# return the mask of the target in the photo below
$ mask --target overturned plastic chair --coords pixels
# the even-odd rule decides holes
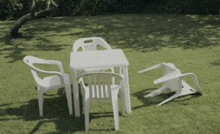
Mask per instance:
[[[56,89],[63,88],[64,87],[65,89],[67,100],[69,112],[70,115],[72,115],[72,101],[71,86],[70,79],[69,75],[64,73],[64,71],[62,63],[60,61],[50,60],[46,60],[42,59],[32,56],[27,56],[23,58],[23,62],[28,65],[31,69],[31,72],[33,77],[37,84],[38,97],[39,109],[40,116],[43,116],[43,94],[48,91]],[[54,71],[46,71],[38,68],[33,64],[51,64],[59,66],[60,72]],[[50,75],[43,78],[39,77],[39,73]]]
[[[198,82],[197,77],[194,73],[188,73],[182,74],[180,70],[176,68],[174,64],[170,63],[161,63],[150,67],[138,72],[138,73],[142,73],[160,68],[163,68],[164,70],[164,76],[155,80],[154,83],[155,84],[163,83],[163,86],[147,95],[145,95],[145,98],[149,97],[153,97],[166,92],[170,90],[176,92],[176,93],[167,99],[157,105],[158,106],[159,106],[172,100],[178,97],[186,95],[193,94],[197,93],[202,94],[202,91],[200,87]],[[193,88],[183,80],[186,77],[191,77],[195,86],[195,89]]]
[[[118,131],[119,129],[119,122],[118,103],[118,97],[119,89],[121,94],[123,92],[122,81],[123,77],[117,74],[113,73],[103,72],[99,72],[101,73],[88,73],[80,75],[77,79],[78,79],[81,86],[81,91],[83,98],[85,114],[85,131],[87,132],[89,129],[89,113],[90,103],[94,101],[102,101],[111,100],[112,102],[114,118],[115,126],[115,130]],[[126,113],[125,112],[125,107],[123,102],[123,110],[122,114]],[[116,83],[118,84],[114,84],[112,81],[112,78],[114,78]]]

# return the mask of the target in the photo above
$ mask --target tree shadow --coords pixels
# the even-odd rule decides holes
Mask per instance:
[[[22,60],[26,55],[22,54],[25,52],[30,51],[59,51],[63,49],[66,45],[51,45],[50,41],[45,38],[39,38],[37,39],[39,43],[33,44],[34,45],[21,44],[14,43],[15,41],[16,40],[31,39],[29,38],[24,37],[17,39],[13,39],[14,41],[13,41],[9,39],[5,39],[7,45],[3,46],[0,46],[0,54],[5,54],[4,58],[12,59],[8,62],[11,63],[13,63],[19,60]]]
[[[75,39],[83,37],[92,37],[96,36],[104,38],[110,45],[121,49],[128,48],[143,52],[150,51],[156,51],[166,47],[180,47],[186,49],[204,48],[205,47],[216,46],[220,40],[218,33],[218,23],[217,16],[188,15],[156,14],[124,14],[120,15],[91,16],[71,17],[44,18],[33,20],[24,25],[19,31],[23,34],[20,38],[9,40],[3,38],[3,33],[10,29],[5,27],[10,27],[14,24],[11,22],[2,23],[5,25],[3,31],[0,35],[0,39],[6,41],[0,47],[0,53],[3,53],[7,47],[12,47],[6,58],[11,58],[13,62],[19,60],[24,56],[22,52],[31,50],[38,51],[60,51],[66,46],[71,46],[75,40]],[[53,42],[55,38],[60,38],[59,42]],[[68,42],[65,42],[66,39],[73,39]]]
[[[82,116],[78,118],[74,118],[74,113],[71,117],[68,112],[67,101],[65,97],[66,96],[57,96],[57,94],[54,98],[54,96],[47,97],[49,96],[44,97],[44,116],[42,117],[39,116],[38,101],[37,99],[33,99],[26,103],[23,103],[20,107],[16,108],[10,108],[10,104],[2,104],[1,107],[0,118],[1,116],[0,121],[15,120],[24,119],[22,120],[29,121],[38,121],[34,128],[28,133],[32,134],[38,132],[41,128],[43,126],[47,123],[51,123],[55,124],[56,132],[63,133],[69,132],[84,131],[84,117]],[[9,116],[16,116],[16,118],[6,118]],[[6,108],[3,107],[8,107]]]
[[[73,22],[76,28],[83,27],[86,32],[82,32],[81,37],[90,36],[100,36],[106,38],[107,42],[119,48],[130,48],[139,51],[153,51],[158,50],[164,47],[180,47],[186,49],[191,49],[207,47],[216,45],[216,42],[220,41],[218,37],[218,30],[215,29],[218,27],[217,21],[215,16],[184,15],[162,15],[158,14],[150,15],[140,15],[128,14],[122,15],[93,17],[90,19],[84,19],[84,23],[78,25],[75,23],[79,20]]]
[[[216,60],[210,63],[211,64],[216,66],[220,66],[220,59],[218,60]]]
[[[0,107],[0,121],[20,120],[29,121],[36,121],[37,123],[29,133],[30,134],[32,134],[40,132],[42,127],[45,127],[45,125],[50,124],[54,124],[56,129],[52,132],[48,129],[49,133],[72,133],[80,131],[85,131],[85,122],[84,124],[85,119],[84,117],[82,97],[81,95],[79,96],[80,100],[80,117],[75,117],[74,108],[73,106],[73,115],[69,115],[66,97],[64,93],[63,92],[59,92],[56,94],[45,94],[44,97],[44,103],[43,108],[44,106],[43,112],[44,116],[42,117],[39,116],[38,99],[33,99],[27,102],[22,102],[19,107],[13,108],[12,107],[13,103],[9,103],[1,104]],[[113,110],[112,112],[91,112],[89,113],[90,121],[93,120],[100,118],[105,118],[110,117],[114,118],[113,114]],[[90,131],[114,131],[114,128],[110,129],[92,129],[91,127]],[[122,115],[121,111],[118,115]],[[114,126],[114,122],[113,125],[111,126]]]
[[[70,45],[62,44],[53,44],[49,39],[45,37],[45,30],[47,29],[42,30],[39,34],[43,36],[36,36],[33,30],[35,30],[39,32],[38,29],[39,28],[33,29],[31,31],[31,27],[25,27],[26,25],[25,26],[24,24],[24,28],[21,28],[22,34],[19,36],[15,38],[11,38],[9,34],[8,35],[11,26],[14,25],[10,22],[4,23],[4,27],[8,27],[3,29],[4,31],[0,35],[0,55],[6,55],[3,57],[10,59],[9,63],[13,63],[19,60],[22,60],[25,55],[22,53],[29,51],[59,51],[63,49],[65,47]],[[34,21],[29,21],[30,25]]]
[[[5,52],[8,53],[5,57],[6,58],[12,59],[8,62],[10,63],[13,63],[19,60],[22,60],[26,55],[23,54],[23,52],[30,51],[58,51],[62,50],[62,46],[58,45],[52,45],[54,46],[43,44],[45,45],[39,44],[40,45],[35,45],[31,47],[16,46],[12,46],[8,47],[0,48],[0,54]]]

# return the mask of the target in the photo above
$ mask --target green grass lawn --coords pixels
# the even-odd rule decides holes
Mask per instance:
[[[197,134],[220,133],[219,123],[220,125],[220,72],[220,30],[216,16],[180,15],[118,15],[83,17],[71,17],[47,18],[30,21],[19,30],[23,33],[23,37],[11,40],[4,38],[15,21],[0,21],[0,127],[0,134],[20,134],[45,133],[43,134],[62,133],[76,133],[80,134],[84,133],[84,117],[77,118],[68,115],[68,110],[65,95],[57,95],[55,91],[50,92],[45,95],[44,112],[44,118],[39,118],[36,86],[29,69],[22,61],[23,57],[27,55],[32,55],[46,59],[60,60],[64,64],[65,72],[70,73],[69,66],[70,54],[74,41],[79,38],[95,36],[104,38],[113,48],[123,50],[129,62],[129,73],[132,113],[124,116],[120,115],[120,131],[114,132],[114,123],[111,103],[104,104],[96,103],[92,103],[90,110],[90,128],[89,133],[93,134],[102,133],[143,134],[147,133],[152,134],[175,134],[182,133],[184,134],[193,133]],[[191,95],[179,98],[164,105],[157,107],[156,105],[172,94],[166,94],[151,98],[144,98],[143,96],[161,86],[153,84],[153,80],[162,76],[162,70],[157,70],[142,74],[136,73],[141,70],[162,62],[174,63],[183,73],[192,72],[196,74],[204,94],[202,96],[198,95]]]

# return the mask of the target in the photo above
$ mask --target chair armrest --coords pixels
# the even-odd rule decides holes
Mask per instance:
[[[47,71],[37,68],[34,66],[32,66],[31,69],[37,72],[47,74],[54,75],[58,75],[62,77],[63,77],[63,75],[64,73],[56,71]]]
[[[79,83],[78,81],[79,84],[80,82],[81,92],[83,96],[85,95],[85,91],[87,87],[84,82],[82,77],[78,79]]]
[[[41,64],[50,64],[57,65],[58,66],[61,73],[64,74],[65,73],[64,70],[62,62],[61,62],[57,60],[43,60]]]
[[[81,78],[78,80],[80,84],[81,85],[83,86],[84,89],[86,87],[85,82],[84,84],[83,78]]]

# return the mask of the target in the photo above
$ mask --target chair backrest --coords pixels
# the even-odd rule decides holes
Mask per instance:
[[[75,52],[79,51],[80,47],[82,50],[83,51],[96,51],[98,46],[102,46],[103,48],[108,50],[111,49],[110,45],[103,39],[99,37],[89,37],[87,38],[81,38],[75,41],[73,45],[73,52]]]
[[[89,93],[90,99],[96,100],[109,99],[111,98],[111,90],[114,90],[114,88],[120,88],[121,85],[122,87],[122,76],[119,75],[114,73],[104,72],[100,72],[102,73],[89,73],[83,74],[78,77],[78,81],[79,80],[83,90],[82,91],[84,95],[85,93],[85,92]],[[112,82],[113,77],[115,79],[116,83],[116,84]],[[89,90],[90,91],[85,91],[85,90]],[[85,88],[86,87],[88,88]]]

